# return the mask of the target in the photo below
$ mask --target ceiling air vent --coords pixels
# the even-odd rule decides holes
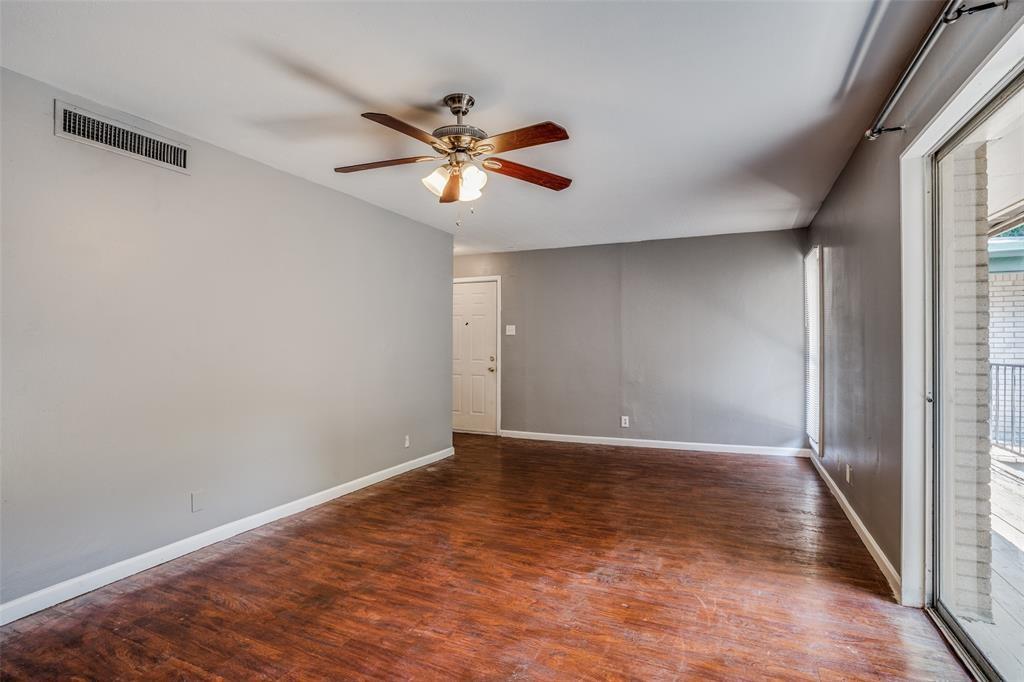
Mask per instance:
[[[112,151],[182,173],[188,173],[188,147],[137,128],[60,101],[55,99],[54,135]]]

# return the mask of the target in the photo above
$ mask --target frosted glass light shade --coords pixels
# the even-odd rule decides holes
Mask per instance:
[[[459,199],[457,199],[461,202],[466,202],[475,200],[481,197],[482,193],[478,190],[467,189],[464,185],[460,192]]]
[[[436,196],[440,197],[450,174],[447,164],[435,169],[430,175],[422,179],[423,185]]]
[[[467,164],[462,167],[462,180],[459,201],[471,201],[482,197],[481,188],[487,183],[487,174],[474,165]],[[436,196],[440,197],[450,175],[450,166],[446,164],[438,168],[422,180],[423,185]]]
[[[465,165],[462,170],[462,188],[464,193],[468,189],[478,193],[485,185],[487,181],[487,174],[474,165]]]

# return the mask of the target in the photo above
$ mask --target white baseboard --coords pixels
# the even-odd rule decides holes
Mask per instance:
[[[901,597],[902,593],[900,576],[837,485],[816,457],[810,457],[811,461],[819,475],[825,483],[837,501],[886,579],[898,604],[901,603]]]
[[[37,591],[0,605],[0,625],[5,624],[197,550],[268,523],[297,513],[390,478],[448,457],[454,454],[454,448],[449,447],[281,505],[217,527],[136,556],[115,563]]]
[[[499,433],[502,437],[550,441],[623,446],[728,454],[750,454],[775,456],[808,457],[812,454],[808,448],[777,447],[687,442],[612,437],[587,436],[503,430]]]

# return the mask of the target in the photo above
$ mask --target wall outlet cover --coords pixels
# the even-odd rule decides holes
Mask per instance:
[[[516,325],[505,325],[505,335],[512,336],[516,335]]]
[[[194,491],[190,493],[190,498],[191,512],[196,513],[203,510],[204,506],[204,491],[200,490],[198,491]]]
[[[409,435],[405,435],[404,440],[404,447],[409,449],[410,445],[410,437]]]
[[[630,420],[629,416],[623,415],[620,420],[620,426],[623,428],[629,428],[630,424]]]

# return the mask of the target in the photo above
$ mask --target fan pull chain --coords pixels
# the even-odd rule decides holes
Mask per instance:
[[[464,220],[464,214],[461,206],[457,211],[455,223],[456,228],[461,228],[463,224]],[[470,215],[475,215],[475,207],[471,206],[469,209]]]

